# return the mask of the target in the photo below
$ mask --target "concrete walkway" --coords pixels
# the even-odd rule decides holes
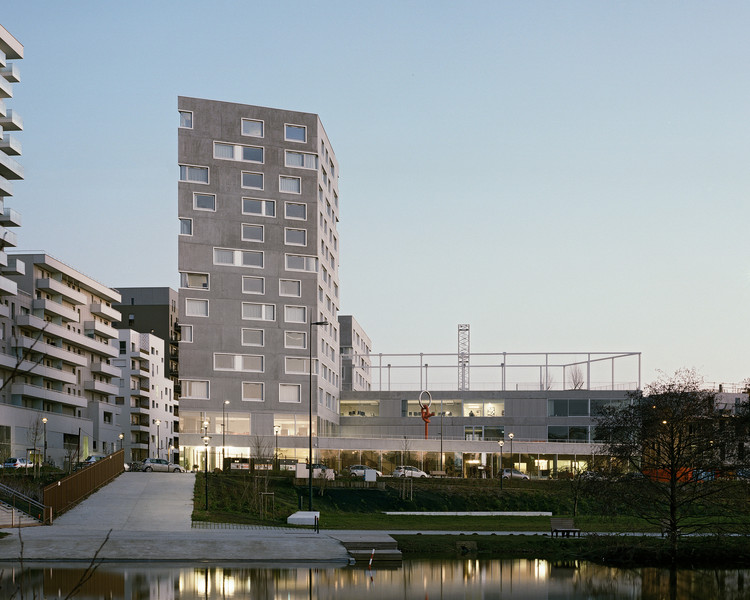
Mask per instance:
[[[335,538],[324,533],[317,534],[309,530],[292,530],[280,528],[218,529],[192,529],[191,524],[192,501],[195,478],[194,474],[126,472],[55,521],[52,526],[27,528],[12,531],[12,535],[0,540],[0,561],[17,561],[23,552],[24,561],[90,561],[101,546],[98,558],[108,561],[163,561],[186,562],[204,561],[228,563],[284,564],[305,565],[311,564],[340,566],[348,564],[350,557],[343,545]]]

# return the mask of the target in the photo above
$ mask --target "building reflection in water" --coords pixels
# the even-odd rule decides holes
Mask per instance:
[[[340,569],[313,568],[271,569],[204,565],[102,564],[91,578],[81,584],[84,569],[67,565],[25,568],[22,572],[17,565],[7,565],[0,574],[0,598],[21,597],[19,590],[23,587],[23,598],[63,598],[80,583],[77,600],[230,600],[241,599],[268,600],[306,600],[326,598],[348,600],[410,598],[450,599],[480,598],[484,600],[505,599],[527,599],[543,597],[628,599],[633,598],[701,598],[750,599],[750,584],[745,586],[746,578],[750,583],[750,570],[680,570],[673,574],[664,569],[619,569],[577,561],[558,563],[532,559],[498,560],[463,559],[459,560],[406,560],[401,568],[368,570],[366,566]]]

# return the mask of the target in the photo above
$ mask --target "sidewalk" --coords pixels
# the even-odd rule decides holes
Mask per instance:
[[[287,530],[278,528],[228,529],[192,529],[191,524],[192,501],[195,478],[194,474],[157,473],[126,473],[121,475],[73,509],[56,520],[52,526],[7,530],[11,535],[0,540],[0,561],[18,561],[23,540],[23,561],[90,561],[110,533],[108,540],[99,553],[98,558],[114,562],[137,561],[167,561],[182,562],[211,561],[265,564],[324,564],[328,566],[342,566],[349,563],[349,554],[338,540],[324,533],[317,534],[310,530]]]

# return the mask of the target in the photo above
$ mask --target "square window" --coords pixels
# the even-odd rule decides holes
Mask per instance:
[[[190,111],[179,110],[179,119],[180,117],[179,126],[181,128],[186,128],[193,129],[193,113]]]
[[[211,194],[193,193],[193,208],[197,210],[216,211],[216,195]]]
[[[235,156],[234,145],[225,143],[214,142],[214,158],[233,160]]]
[[[260,277],[244,276],[242,278],[242,289],[243,293],[256,294],[264,294],[264,278]]]
[[[188,325],[182,324],[180,326],[181,342],[189,343],[193,343],[193,325]]]
[[[242,401],[255,401],[262,402],[264,401],[263,392],[263,384],[258,382],[242,382]]]
[[[242,224],[241,234],[243,241],[247,241],[264,242],[264,228],[262,225]]]
[[[306,204],[299,203],[285,202],[285,217],[289,219],[302,220],[306,220],[307,212],[307,208]]]
[[[279,384],[279,402],[290,403],[301,403],[301,385],[297,384]]]
[[[180,288],[205,289],[209,289],[209,275],[206,273],[200,273],[180,272]]]
[[[301,281],[297,280],[279,279],[279,295],[284,296],[301,297]]]
[[[193,223],[192,219],[186,218],[180,218],[179,223],[180,226],[179,235],[193,236]]]
[[[182,380],[182,398],[203,399],[209,399],[209,382],[206,380]]]
[[[306,323],[306,306],[285,306],[285,321],[295,323]]]
[[[288,167],[295,167],[311,169],[317,169],[318,164],[317,161],[317,155],[309,153],[296,152],[287,150],[285,153],[285,165]]]
[[[285,228],[285,243],[289,245],[294,245],[305,246],[307,242],[306,241],[306,237],[307,231],[303,229],[295,229]]]
[[[306,126],[287,124],[285,126],[285,140],[289,141],[300,142],[307,142],[306,133]]]
[[[249,267],[254,267],[263,268],[264,264],[264,257],[263,252],[255,251],[241,251],[242,262],[242,266]]]
[[[271,200],[266,200],[247,198],[243,198],[243,208],[242,210],[243,214],[252,214],[270,217],[275,217],[275,201]]]
[[[309,374],[308,367],[309,359],[305,358],[289,357],[285,357],[285,374],[302,374],[306,375]]]
[[[241,342],[243,346],[255,346],[260,347],[264,346],[264,330],[258,329],[243,328],[241,331]]]
[[[243,188],[247,188],[263,190],[264,188],[264,177],[262,173],[248,172],[243,171],[241,175],[241,185]]]
[[[279,176],[279,191],[287,193],[301,194],[301,178],[297,177],[283,176]]]
[[[312,256],[296,255],[285,255],[286,267],[287,270],[313,272],[317,272],[317,258]]]
[[[180,176],[179,180],[183,182],[187,182],[207,184],[209,183],[209,171],[208,167],[204,167],[187,165],[180,165]]]
[[[262,147],[245,146],[240,148],[242,149],[241,158],[244,161],[263,163],[264,161],[264,152]]]
[[[207,317],[209,314],[209,302],[205,299],[186,299],[185,311],[186,316]]]
[[[241,134],[243,135],[255,137],[264,137],[264,125],[263,121],[243,118],[241,121]]]
[[[306,341],[306,337],[307,337],[305,332],[291,331],[285,331],[285,348],[305,349],[307,348]]]

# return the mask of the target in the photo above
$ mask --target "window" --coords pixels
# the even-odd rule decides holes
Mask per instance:
[[[264,200],[248,198],[243,198],[243,206],[242,210],[243,214],[252,214],[271,217],[275,217],[275,201],[271,200]]]
[[[286,331],[284,340],[286,348],[305,349],[307,348],[306,341],[306,332]]]
[[[275,321],[275,304],[266,304],[243,302],[242,305],[242,319],[249,320],[258,320]]]
[[[288,374],[309,374],[308,368],[309,359],[305,358],[289,357],[285,357],[285,372]]]
[[[243,188],[247,188],[263,190],[264,188],[264,177],[262,173],[248,172],[243,171],[241,174],[241,185]]]
[[[202,399],[209,399],[209,382],[206,380],[183,380],[182,383],[183,398]]]
[[[198,273],[180,272],[180,288],[207,289],[209,288],[209,275],[206,273]]]
[[[255,137],[264,137],[264,125],[263,121],[243,118],[241,121],[241,134],[243,135]]]
[[[307,232],[303,229],[295,229],[285,228],[285,243],[289,245],[297,245],[304,246],[307,244],[306,240],[306,236]]]
[[[286,322],[301,323],[306,323],[306,306],[285,306],[284,309]]]
[[[187,165],[180,165],[180,181],[207,184],[209,183],[209,171],[208,167],[193,166]]]
[[[279,384],[279,402],[290,403],[301,403],[301,385],[297,384]]]
[[[193,113],[190,111],[179,110],[179,127],[184,128],[193,129]]]
[[[281,192],[299,194],[301,193],[301,177],[279,176],[279,191]]]
[[[247,146],[218,142],[214,142],[214,158],[249,162],[264,163],[264,148],[255,146]]]
[[[307,208],[306,204],[299,203],[285,202],[285,217],[289,219],[306,220],[307,216]]]
[[[241,341],[242,345],[247,346],[256,346],[260,347],[264,346],[264,331],[261,329],[257,329],[243,328],[241,331]]]
[[[193,236],[193,223],[192,219],[186,218],[180,218],[179,221],[180,228],[179,233],[180,235]]]
[[[257,251],[217,248],[214,248],[214,264],[219,265],[250,267],[264,268],[264,259],[263,252]]]
[[[242,278],[242,292],[252,294],[265,294],[264,283],[264,278],[260,277],[244,276]]]
[[[208,317],[209,313],[209,304],[208,300],[202,299],[186,299],[185,308],[185,312],[186,316]]]
[[[290,151],[286,150],[285,153],[285,165],[288,167],[297,167],[311,169],[317,169],[318,164],[317,161],[317,156],[314,154]]]
[[[289,141],[300,142],[306,142],[306,126],[295,125],[285,124],[285,140]]]
[[[193,342],[193,325],[186,325],[184,324],[180,326],[181,342],[189,343]]]
[[[249,241],[264,242],[264,227],[260,225],[242,224],[242,232],[241,236],[243,241]]]
[[[301,297],[301,281],[297,280],[279,279],[279,295],[284,296]]]
[[[264,368],[263,363],[263,356],[256,355],[232,354],[214,353],[214,370],[221,370],[251,372],[263,372]]]
[[[317,272],[317,258],[312,256],[294,255],[285,255],[286,263],[286,269],[289,270],[296,271]]]
[[[256,401],[263,402],[264,399],[263,394],[263,384],[258,382],[242,382],[242,401]]]

